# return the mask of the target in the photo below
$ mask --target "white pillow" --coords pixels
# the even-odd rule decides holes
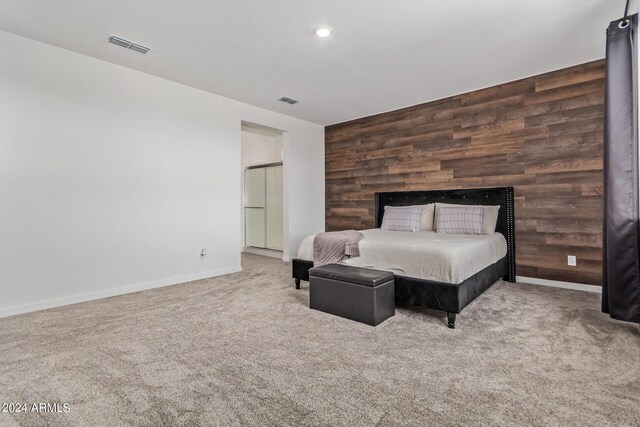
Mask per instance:
[[[435,204],[431,203],[426,205],[421,205],[423,209],[421,218],[420,227],[420,231],[434,231]]]
[[[395,206],[385,206],[385,210],[381,227],[382,230],[391,231],[412,231],[410,232],[420,231],[420,226],[422,211],[423,210],[422,206],[397,207]]]
[[[468,205],[456,204],[436,203],[436,212],[439,207],[482,207],[484,211],[483,218],[483,223],[482,234],[494,234],[495,232],[497,222],[498,214],[500,207],[499,205]]]

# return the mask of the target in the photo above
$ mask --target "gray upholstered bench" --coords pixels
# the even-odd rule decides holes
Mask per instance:
[[[310,308],[336,315],[374,326],[379,324],[395,314],[395,300],[394,273],[339,264],[330,264],[314,268],[309,270]]]

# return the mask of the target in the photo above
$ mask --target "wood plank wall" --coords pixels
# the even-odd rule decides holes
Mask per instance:
[[[326,230],[373,228],[374,224],[374,192],[391,191],[514,186],[516,208],[517,274],[524,276],[597,285],[601,285],[602,158],[604,95],[604,59],[569,68],[403,109],[326,127]],[[577,267],[567,267],[567,255],[577,255]]]

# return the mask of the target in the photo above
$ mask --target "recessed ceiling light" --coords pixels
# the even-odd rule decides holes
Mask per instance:
[[[314,34],[319,37],[324,38],[325,38],[331,35],[332,31],[329,28],[325,27],[319,27],[314,30]]]

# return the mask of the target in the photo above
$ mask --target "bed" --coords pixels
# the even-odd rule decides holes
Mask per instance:
[[[375,193],[375,227],[381,227],[385,206],[406,206],[433,203],[448,203],[462,205],[500,205],[494,236],[459,236],[462,240],[437,233],[427,232],[405,233],[406,237],[400,239],[381,230],[364,230],[365,238],[361,243],[361,259],[353,258],[345,262],[352,265],[395,271],[395,293],[396,303],[437,309],[447,311],[449,327],[454,327],[457,314],[499,279],[515,283],[516,267],[513,187]],[[308,271],[313,265],[313,260],[293,259],[292,274],[298,289],[301,280],[309,281]],[[487,266],[479,270],[473,264],[473,258],[464,254],[471,246],[477,254],[491,255],[480,257]],[[432,244],[420,246],[420,254],[426,261],[421,263],[416,255],[417,241],[424,237]],[[400,257],[410,260],[400,263]],[[413,253],[414,259],[407,255]]]

